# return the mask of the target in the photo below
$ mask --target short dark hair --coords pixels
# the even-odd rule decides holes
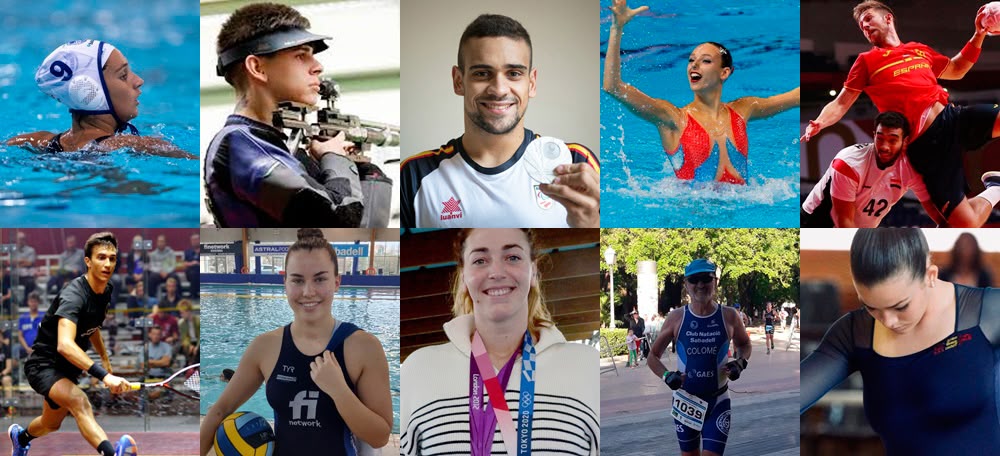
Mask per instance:
[[[102,245],[106,246],[110,246],[117,250],[117,242],[113,233],[109,232],[99,232],[91,235],[86,242],[85,247],[85,257],[91,257],[93,247]]]
[[[853,10],[853,16],[856,24],[859,22],[862,15],[868,10],[873,9],[882,10],[889,14],[894,14],[890,7],[878,0],[866,0],[855,6]]]
[[[908,122],[904,115],[895,111],[887,111],[881,113],[876,117],[875,122],[876,129],[880,125],[886,128],[902,128],[904,137],[909,137],[910,130]]]
[[[29,301],[34,300],[40,303],[41,303],[41,297],[40,293],[36,290],[29,293],[25,301]]]
[[[855,282],[861,286],[870,287],[881,283],[897,274],[909,272],[911,278],[915,279],[923,276],[926,272],[926,265],[929,253],[929,248],[925,237],[919,228],[866,228],[858,230],[853,239],[850,251],[851,271]]]
[[[529,46],[529,68],[533,66],[533,51],[530,37],[527,31],[518,21],[506,16],[494,14],[482,14],[467,26],[461,37],[458,52],[458,67],[464,71],[463,48],[467,41],[474,38],[501,37],[524,41]]]
[[[235,373],[233,369],[227,369],[229,368],[222,370],[222,373],[223,377],[227,380],[231,380],[234,374]]]
[[[734,72],[733,59],[731,52],[723,45],[719,43],[710,41],[706,43],[716,46],[719,50],[721,56],[723,68],[730,68],[732,73]]]
[[[335,275],[339,275],[339,267],[335,250],[325,238],[322,232],[319,228],[300,228],[297,232],[297,236],[298,240],[290,246],[285,259],[286,268],[291,254],[295,251],[301,251],[324,250],[328,253],[334,266],[334,271]]]
[[[310,22],[296,10],[289,6],[272,3],[256,3],[239,8],[232,13],[223,24],[218,35],[216,49],[217,55],[237,45],[268,34],[299,28],[306,29],[310,27]],[[242,83],[242,65],[233,64],[226,69],[225,80],[231,85],[238,88]]]

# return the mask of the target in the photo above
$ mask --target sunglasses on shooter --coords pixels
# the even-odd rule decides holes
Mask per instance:
[[[698,273],[690,276],[685,279],[688,282],[692,284],[697,284],[710,283],[716,279],[715,275],[711,273]]]

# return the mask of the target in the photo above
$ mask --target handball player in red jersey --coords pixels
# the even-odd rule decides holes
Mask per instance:
[[[994,105],[955,106],[948,103],[948,93],[938,84],[937,79],[954,80],[962,79],[978,59],[987,30],[982,24],[984,13],[981,8],[975,19],[975,34],[956,56],[949,58],[918,42],[901,42],[895,29],[896,19],[891,9],[879,1],[867,0],[854,7],[854,19],[873,48],[857,57],[838,97],[825,106],[817,119],[809,122],[802,140],[807,141],[821,130],[839,121],[864,90],[880,112],[897,111],[905,115],[913,131],[907,154],[914,169],[922,175],[935,210],[929,214],[937,223],[950,226],[973,227],[982,226],[1000,199],[1000,172],[986,172],[981,178],[987,190],[971,199],[966,198],[962,153],[980,148],[992,138],[1000,137],[1000,106]]]

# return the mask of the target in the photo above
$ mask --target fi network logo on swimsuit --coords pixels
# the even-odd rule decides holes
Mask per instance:
[[[956,347],[972,339],[972,335],[969,333],[963,333],[951,337],[934,347],[933,354],[937,355]]]
[[[444,207],[440,216],[440,220],[442,221],[462,218],[461,200],[456,200],[453,195],[452,197],[442,203]]]
[[[292,410],[292,420],[303,420],[302,412],[305,408],[305,420],[315,420],[319,394],[319,391],[309,391],[303,390],[298,393],[293,400],[288,403]],[[290,421],[289,425],[315,426],[319,426],[318,420],[315,424],[308,421]]]

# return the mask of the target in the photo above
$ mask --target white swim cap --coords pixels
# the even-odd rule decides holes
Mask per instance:
[[[35,81],[41,91],[49,95],[70,108],[70,111],[87,114],[111,114],[118,118],[113,111],[102,70],[115,48],[112,44],[96,40],[75,40],[67,43],[59,47],[46,57],[36,72]]]

